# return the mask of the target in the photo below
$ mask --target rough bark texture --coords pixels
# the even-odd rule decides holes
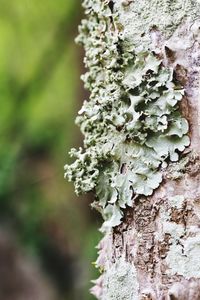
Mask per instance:
[[[185,96],[180,105],[180,109],[189,123],[191,144],[184,152],[178,162],[169,164],[164,173],[164,180],[152,196],[147,197],[139,196],[135,201],[132,208],[125,209],[125,214],[122,224],[108,231],[99,245],[99,257],[97,261],[103,272],[92,291],[99,299],[133,300],[138,299],[145,300],[166,299],[195,300],[200,299],[200,94],[200,12],[199,1],[185,0],[180,1],[176,0],[172,1],[163,0],[157,1],[153,0],[143,1],[116,0],[110,2],[113,11],[119,13],[119,19],[124,28],[127,39],[127,44],[143,44],[148,45],[149,49],[162,56],[165,65],[173,67],[177,78],[185,88]]]

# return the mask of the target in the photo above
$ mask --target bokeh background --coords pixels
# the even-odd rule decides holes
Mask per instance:
[[[90,280],[98,275],[92,263],[96,258],[96,251],[95,247],[100,238],[100,234],[97,230],[101,222],[99,216],[89,208],[90,198],[84,196],[77,198],[74,193],[73,186],[63,179],[63,166],[70,161],[67,153],[71,147],[78,147],[82,142],[82,138],[78,128],[74,124],[74,119],[84,99],[88,97],[79,78],[84,69],[82,62],[83,56],[83,50],[73,43],[77,33],[77,27],[82,16],[81,0],[0,0],[0,181],[0,300],[90,300],[95,299],[89,294]]]

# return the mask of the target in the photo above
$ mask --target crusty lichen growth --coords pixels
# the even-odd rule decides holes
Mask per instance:
[[[172,218],[172,212],[175,212],[174,216],[177,216],[183,212],[187,215],[187,209],[185,206],[186,200],[183,195],[175,195],[168,198],[168,203],[169,207],[168,211],[160,210],[161,214],[162,222],[163,233],[170,235],[169,245],[169,249],[166,258],[166,262],[168,267],[167,274],[172,275],[181,275],[187,279],[196,278],[200,278],[200,237],[199,230],[198,226],[194,225],[189,225],[185,226],[184,221],[178,225],[176,217],[176,222]]]
[[[139,285],[137,277],[136,269],[135,269],[134,265],[126,261],[124,257],[122,257],[114,263],[105,273],[105,279],[103,285],[103,295],[102,300],[135,300],[139,299],[138,295],[139,291]]]
[[[196,278],[200,278],[200,263],[199,265],[200,257],[200,236],[199,234],[194,237],[189,237],[181,242],[179,240],[175,242],[174,240],[172,244],[170,247],[166,260],[168,265],[170,269],[168,273],[173,275],[176,274],[184,276],[187,279]]]
[[[161,59],[146,48],[128,49],[124,46],[123,33],[123,27],[120,23],[117,12],[113,13],[113,8],[109,1],[87,0],[83,3],[88,18],[82,21],[80,28],[80,34],[77,41],[84,45],[86,53],[84,62],[89,71],[82,77],[86,87],[91,93],[89,101],[85,101],[76,121],[84,135],[84,149],[72,150],[70,154],[76,158],[74,164],[65,166],[65,175],[70,181],[74,181],[77,194],[95,190],[98,198],[94,205],[101,211],[105,220],[104,227],[112,227],[120,224],[123,214],[122,209],[132,205],[134,196],[141,195],[151,195],[160,184],[162,180],[162,169],[167,165],[167,161],[177,161],[180,153],[189,145],[188,130],[188,123],[181,115],[179,111],[179,104],[184,95],[184,90],[174,78],[174,70],[164,66]]]
[[[199,17],[200,7],[200,0],[151,0],[129,1],[126,2],[130,5],[122,5],[122,0],[115,0],[115,8],[119,13],[119,22],[124,26],[123,36],[125,43],[126,47],[133,49],[133,46],[137,47],[139,45],[150,45],[152,41],[151,38],[150,32],[156,28],[160,29],[159,30],[165,38],[169,38],[174,32],[176,30],[180,23],[184,22],[185,18],[187,18],[191,21],[193,21]]]
[[[176,180],[180,180],[186,174],[195,175],[199,173],[200,171],[200,159],[199,154],[195,151],[193,150],[188,153],[186,153],[185,152],[186,156],[184,156],[177,162],[169,165],[166,172],[166,178]]]

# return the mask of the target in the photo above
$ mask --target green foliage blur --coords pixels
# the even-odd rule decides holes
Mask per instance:
[[[95,270],[91,263],[96,257],[96,252],[94,248],[100,238],[97,229],[99,225],[96,214],[89,209],[89,200],[82,197],[78,198],[74,195],[73,186],[63,179],[63,165],[69,161],[67,152],[73,147],[81,144],[81,137],[78,129],[74,124],[75,117],[85,96],[83,90],[82,84],[79,78],[83,68],[81,63],[82,57],[81,49],[74,43],[74,39],[77,34],[77,27],[81,17],[81,2],[74,0],[0,0],[0,131],[0,227],[10,231],[16,237],[17,243],[30,257],[34,257],[40,267],[42,272],[51,282],[58,295],[57,300],[73,300],[77,299],[86,300],[95,299],[88,293],[89,281],[96,276]]]

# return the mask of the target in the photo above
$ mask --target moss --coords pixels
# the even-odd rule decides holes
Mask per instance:
[[[79,29],[80,34],[76,41],[84,45],[86,53],[84,62],[89,71],[82,78],[86,87],[91,93],[89,101],[85,101],[76,121],[84,135],[84,149],[74,150],[70,152],[76,159],[72,165],[65,166],[65,175],[70,181],[74,181],[75,189],[78,194],[92,190],[96,190],[97,200],[94,205],[102,214],[105,220],[104,227],[110,227],[119,225],[123,216],[123,209],[133,204],[133,198],[138,195],[152,195],[153,191],[158,188],[162,180],[162,174],[161,167],[169,161],[178,161],[179,155],[190,143],[187,135],[188,129],[188,123],[181,115],[179,111],[179,102],[183,99],[184,91],[181,85],[174,80],[174,73],[173,69],[165,67],[160,59],[147,49],[127,49],[123,34],[119,34],[119,21],[117,12],[113,13],[113,8],[105,1],[96,0],[94,1],[88,0],[83,2],[88,19],[83,21]]]

